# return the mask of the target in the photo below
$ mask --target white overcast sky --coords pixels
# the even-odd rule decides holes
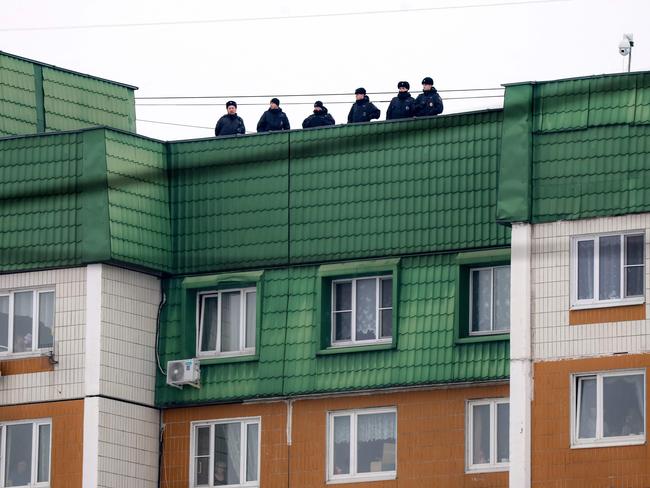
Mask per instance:
[[[420,80],[432,75],[439,90],[499,87],[502,83],[563,78],[626,71],[627,59],[619,55],[617,48],[624,32],[634,33],[632,70],[650,70],[650,0],[334,0],[314,2],[288,0],[224,2],[212,0],[56,0],[2,0],[0,20],[0,50],[139,87],[135,97],[168,96],[215,96],[264,95],[255,99],[236,98],[248,131],[253,131],[262,112],[268,108],[269,95],[278,95],[293,127],[299,128],[317,98],[323,100],[339,123],[345,122],[353,95],[338,97],[325,94],[350,93],[362,85],[370,92],[395,92],[398,80],[409,80],[414,97],[421,89]],[[137,101],[138,133],[159,139],[172,140],[213,136],[214,123],[225,111],[223,99]],[[443,92],[446,113],[502,106],[502,98],[453,100],[449,97],[502,94],[498,92]],[[193,103],[199,106],[147,106],[143,104]],[[201,126],[197,128],[149,123],[144,120]],[[387,100],[392,95],[371,95],[372,100]],[[287,94],[311,94],[305,98],[282,97]],[[384,120],[387,103],[378,103]],[[153,26],[123,24],[163,23]],[[288,104],[292,102],[308,102],[302,106]],[[242,103],[263,103],[248,107]]]

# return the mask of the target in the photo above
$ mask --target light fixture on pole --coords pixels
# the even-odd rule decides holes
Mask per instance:
[[[633,34],[631,33],[623,34],[623,38],[619,44],[619,53],[623,56],[629,56],[628,61],[628,71],[629,73],[631,68],[632,48],[634,47]]]

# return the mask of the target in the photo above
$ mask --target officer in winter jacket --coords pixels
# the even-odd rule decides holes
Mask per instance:
[[[290,129],[289,121],[286,115],[279,106],[280,102],[278,98],[272,98],[270,102],[270,107],[261,117],[257,125],[257,132],[277,131]]]
[[[245,134],[245,126],[242,118],[237,115],[237,106],[236,102],[231,100],[226,103],[227,114],[222,116],[218,121],[215,128],[215,136],[223,136],[241,134]]]
[[[433,86],[433,79],[430,77],[425,77],[422,81],[423,89],[423,93],[418,96],[415,101],[415,111],[416,116],[430,116],[437,115],[443,112],[443,103],[441,98],[437,91]]]
[[[327,109],[321,101],[316,101],[314,104],[313,114],[307,117],[303,122],[302,127],[305,128],[311,128],[332,125],[336,124],[334,118],[329,114]]]
[[[353,123],[368,122],[373,119],[378,119],[380,116],[380,111],[374,104],[369,101],[369,98],[366,94],[365,88],[361,87],[355,90],[356,101],[352,106],[348,115],[348,123]]]
[[[415,116],[415,101],[411,96],[409,92],[410,84],[405,81],[400,81],[398,84],[398,88],[399,92],[397,96],[392,99],[387,111],[387,120],[392,120],[396,119],[409,118]]]

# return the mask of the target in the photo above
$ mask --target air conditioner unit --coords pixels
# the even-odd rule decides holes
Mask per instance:
[[[200,363],[199,359],[193,358],[192,359],[188,359],[168,361],[167,366],[167,384],[174,387],[181,389],[183,385],[189,385],[198,388],[200,387]]]

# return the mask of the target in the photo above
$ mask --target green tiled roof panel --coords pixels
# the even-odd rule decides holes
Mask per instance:
[[[162,143],[114,131],[106,131],[106,153],[111,249],[111,254],[114,259],[146,266],[155,269],[169,271],[171,267],[171,235],[165,145]]]
[[[135,107],[133,90],[128,87],[93,78],[51,68],[43,67],[43,84],[46,130],[51,131],[71,130],[98,125],[105,125],[110,127],[127,131],[135,132]]]
[[[0,140],[0,179],[3,188],[0,209],[0,271],[33,269],[44,267],[74,265],[77,261],[77,248],[80,240],[78,216],[77,177],[81,170],[82,147],[80,134],[63,134],[44,137],[31,137]]]
[[[0,136],[30,133],[35,133],[37,129],[35,85],[34,78],[34,68],[32,64],[0,53]]]
[[[170,144],[170,156],[173,179],[172,187],[173,227],[176,241],[175,256],[177,268],[183,272],[195,272],[283,263],[288,260],[288,134],[275,133],[266,135]]]
[[[316,287],[319,268],[310,266],[265,271],[263,281],[263,310],[258,361],[201,366],[201,390],[187,388],[181,391],[164,385],[164,377],[158,377],[157,403],[162,406],[195,402],[226,401],[257,397],[343,391],[368,388],[488,380],[508,377],[509,345],[507,341],[467,344],[454,344],[455,268],[454,255],[432,255],[424,257],[402,258],[400,268],[400,289],[397,349],[326,355],[317,355],[320,345],[317,321]],[[163,314],[161,330],[161,358],[165,364],[168,360],[195,356],[195,344],[186,337],[194,338],[194,323],[181,323],[180,280],[172,280],[168,287],[168,305]]]
[[[508,243],[507,229],[495,224],[496,183],[502,112],[484,112],[450,117],[419,119],[397,123],[351,125],[329,129],[297,132],[291,136],[291,261],[296,262],[349,259],[360,256],[379,256],[498,245]]]

